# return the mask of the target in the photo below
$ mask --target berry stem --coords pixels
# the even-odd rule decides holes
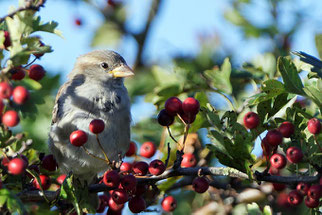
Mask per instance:
[[[96,156],[91,153],[83,146],[81,146],[86,153],[90,156],[97,159],[101,160],[107,163],[108,163],[108,166],[110,164],[109,161]]]
[[[171,138],[174,142],[178,144],[177,140],[173,137],[171,132],[169,126],[167,126],[168,133]]]
[[[165,165],[167,169],[169,161],[171,150],[170,144],[168,141],[167,148],[168,151],[167,152],[167,157],[165,161]]]
[[[24,66],[22,67],[25,68],[26,68],[34,63],[38,58],[36,56],[31,62]]]
[[[179,114],[177,114],[178,117],[182,122],[186,127],[187,124],[182,118]]]
[[[97,133],[96,135],[96,139],[100,148],[103,153],[106,160],[109,165],[111,164],[111,162],[107,156],[101,144]]]
[[[184,137],[182,147],[181,152],[183,152],[185,147],[185,143],[189,132],[190,126],[190,124],[186,124],[185,126],[184,133]]]

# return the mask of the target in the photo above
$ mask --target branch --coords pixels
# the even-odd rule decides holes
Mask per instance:
[[[34,5],[33,6],[32,1],[26,1],[26,2],[25,6],[17,8],[17,9],[1,18],[0,19],[0,23],[2,23],[6,18],[7,17],[12,17],[16,14],[22,11],[29,10],[39,11],[40,9],[40,7],[44,7],[44,4],[46,0],[38,0],[40,1],[36,4]]]
[[[316,182],[320,179],[321,175],[311,176],[279,176],[275,175],[263,174],[257,171],[255,173],[256,180],[261,181],[271,182],[273,183],[292,184],[296,184],[302,182],[311,184]]]

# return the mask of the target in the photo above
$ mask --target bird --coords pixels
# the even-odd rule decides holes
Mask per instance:
[[[65,174],[71,173],[81,181],[85,181],[90,184],[96,179],[98,173],[102,172],[108,169],[107,163],[89,155],[82,147],[77,147],[71,144],[69,138],[71,133],[76,130],[82,130],[87,133],[88,139],[84,146],[91,154],[104,159],[104,154],[100,148],[96,139],[96,136],[89,131],[89,125],[92,120],[97,119],[103,120],[105,127],[102,133],[99,134],[99,140],[107,156],[110,161],[120,161],[127,151],[130,144],[130,125],[131,121],[130,106],[130,99],[126,88],[124,85],[124,78],[129,77],[134,75],[134,71],[129,67],[123,57],[119,54],[110,50],[95,50],[78,57],[73,69],[70,73],[66,82],[62,85],[58,91],[54,105],[48,141],[49,147],[49,151],[54,155],[60,171]]]

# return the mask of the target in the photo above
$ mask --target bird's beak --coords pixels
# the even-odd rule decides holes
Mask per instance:
[[[122,78],[125,77],[133,76],[134,75],[134,71],[127,65],[126,64],[119,66],[114,69],[113,70],[108,73],[110,73],[114,76],[113,77],[117,78],[122,77]]]

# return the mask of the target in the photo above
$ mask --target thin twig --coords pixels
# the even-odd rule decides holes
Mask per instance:
[[[173,136],[170,130],[169,126],[167,126],[167,130],[170,137],[174,142],[178,144],[178,142]]]
[[[92,157],[103,161],[109,164],[108,161],[109,163],[109,161],[102,158],[98,157],[91,153],[83,146],[80,146],[84,149],[82,150],[85,150],[86,153]]]
[[[31,62],[24,66],[22,67],[25,68],[26,68],[34,63],[38,58],[36,56]]]
[[[189,131],[190,127],[190,124],[186,124],[185,127],[184,131],[184,135],[182,147],[181,151],[184,152],[185,144]]]
[[[167,169],[169,161],[171,150],[170,144],[168,141],[167,148],[167,157],[165,161],[165,165]]]
[[[104,155],[105,158],[109,165],[111,164],[111,163],[104,150],[104,149],[101,144],[97,133],[96,135],[96,139],[101,150]]]

